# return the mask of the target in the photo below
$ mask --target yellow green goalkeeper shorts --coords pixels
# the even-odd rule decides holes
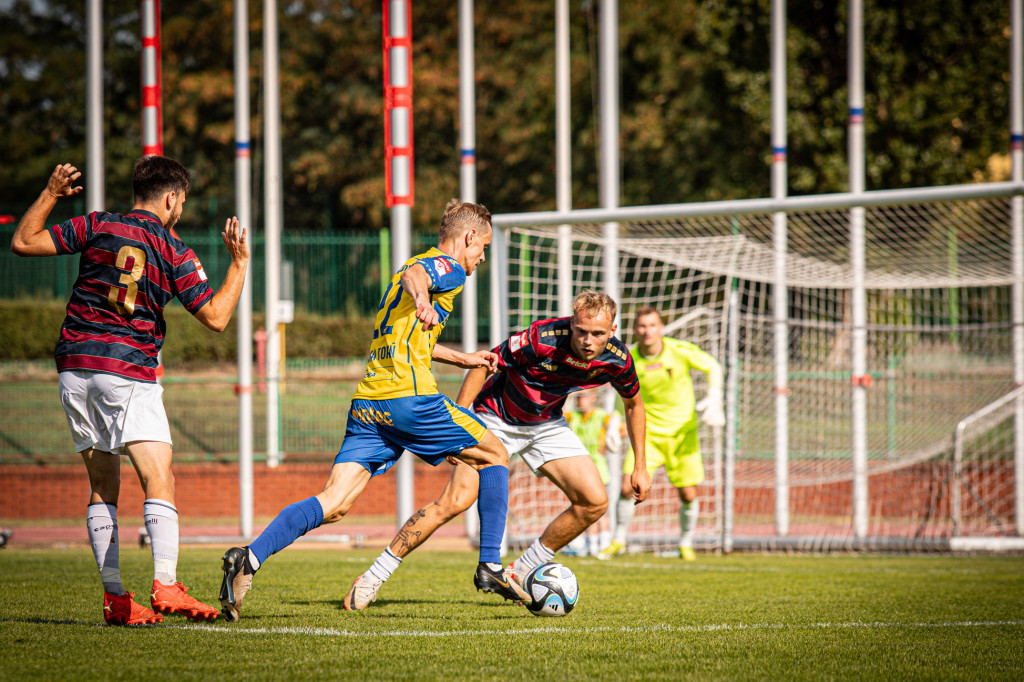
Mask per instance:
[[[652,476],[659,467],[664,466],[668,478],[674,487],[681,488],[699,485],[705,479],[697,428],[680,434],[671,436],[664,436],[650,433],[646,435],[645,447],[648,471]],[[634,455],[631,448],[624,460],[623,472],[627,475],[632,474],[634,467]]]

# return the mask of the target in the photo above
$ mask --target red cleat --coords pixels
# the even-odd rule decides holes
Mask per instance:
[[[215,620],[220,614],[219,610],[195,599],[187,594],[188,588],[178,581],[172,585],[165,585],[154,579],[151,595],[151,602],[154,610],[163,614],[179,614],[194,622],[209,621]]]
[[[108,625],[125,625],[132,626],[159,623],[163,621],[163,616],[156,613],[134,601],[134,593],[128,593],[121,595],[115,595],[105,592],[104,597],[104,616]]]

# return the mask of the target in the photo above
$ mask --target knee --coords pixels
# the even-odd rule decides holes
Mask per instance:
[[[606,496],[599,499],[587,500],[575,505],[578,514],[588,525],[593,523],[602,517],[606,512],[608,508],[608,501]]]
[[[680,500],[685,503],[692,503],[697,497],[697,492],[696,487],[687,487],[685,488],[679,488],[679,494]]]

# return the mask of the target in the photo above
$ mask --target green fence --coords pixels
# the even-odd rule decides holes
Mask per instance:
[[[281,238],[282,260],[290,262],[292,269],[292,291],[297,310],[322,315],[370,316],[376,313],[381,293],[382,236],[387,249],[387,230],[359,232],[310,231],[285,231]],[[0,225],[0,241],[4,246],[0,251],[0,299],[67,299],[77,274],[78,257],[46,258],[18,258],[8,248],[15,224]],[[230,261],[217,227],[206,231],[181,233],[182,239],[196,252],[215,287],[222,281]],[[264,235],[257,233],[252,240],[253,304],[256,311],[264,310],[265,292]],[[477,319],[479,339],[489,338],[489,265],[486,261],[475,275],[480,289]],[[457,344],[462,332],[463,317],[459,308],[446,328],[445,337],[448,343]],[[413,247],[418,253],[436,244],[436,234],[423,232],[413,234]],[[385,252],[383,262],[388,265],[391,259]]]

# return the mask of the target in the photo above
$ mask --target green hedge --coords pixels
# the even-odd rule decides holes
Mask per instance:
[[[18,301],[0,301],[0,360],[30,360],[51,358],[65,313],[65,303],[57,301],[22,300]],[[296,312],[295,321],[286,328],[285,349],[287,357],[302,358],[362,357],[368,352],[373,320],[360,318],[326,317]],[[175,303],[166,309],[167,336],[163,350],[164,361],[170,365],[191,364],[233,363],[236,359],[236,322],[234,318],[227,329],[220,334],[210,331]],[[263,326],[263,315],[254,315],[254,330]]]

